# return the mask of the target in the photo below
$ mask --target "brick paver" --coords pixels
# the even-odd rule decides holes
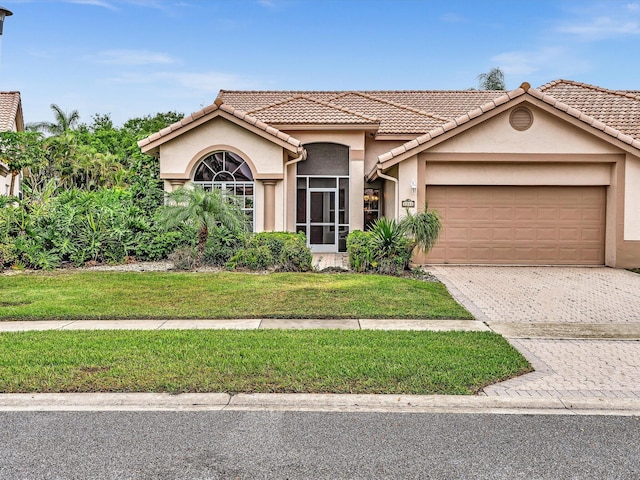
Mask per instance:
[[[477,317],[487,323],[539,324],[542,329],[545,323],[565,323],[575,325],[598,324],[613,327],[640,323],[640,275],[626,271],[604,268],[439,266],[427,268],[444,282],[455,297]],[[506,335],[507,339],[533,364],[535,372],[485,388],[484,393],[491,396],[581,398],[640,398],[640,341],[613,338],[591,339],[517,338]],[[616,328],[607,328],[608,337]]]
[[[640,398],[640,341],[592,340],[553,340],[539,339],[515,340],[511,339],[511,343],[528,357],[537,371],[484,389],[486,395],[509,396],[527,396],[633,398]]]
[[[624,270],[607,268],[553,267],[491,267],[457,266],[437,266],[427,268],[447,284],[452,283],[462,296],[469,298],[489,321],[500,322],[528,322],[613,323],[640,323],[640,275]]]

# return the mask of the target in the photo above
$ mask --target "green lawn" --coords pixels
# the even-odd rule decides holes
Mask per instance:
[[[0,392],[270,392],[428,394],[473,394],[486,385],[530,371],[528,362],[500,336],[489,332],[452,332],[255,330],[247,331],[211,330],[187,331],[58,331],[0,333]]]
[[[0,320],[86,319],[127,318],[135,319],[238,318],[453,318],[470,319],[472,315],[453,300],[442,284],[411,279],[374,275],[295,273],[254,274],[229,272],[214,273],[137,272],[57,272],[0,276]]]

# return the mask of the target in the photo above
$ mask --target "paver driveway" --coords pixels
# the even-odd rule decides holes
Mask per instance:
[[[434,266],[427,268],[445,283],[453,295],[479,319],[485,322],[495,331],[502,334],[525,355],[535,368],[536,372],[486,388],[484,394],[512,396],[597,397],[640,398],[640,275],[611,268]]]

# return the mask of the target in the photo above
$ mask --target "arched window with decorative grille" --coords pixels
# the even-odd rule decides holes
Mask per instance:
[[[253,229],[255,212],[254,207],[255,184],[251,170],[247,162],[235,153],[227,151],[218,151],[207,156],[197,165],[193,178],[193,183],[202,186],[206,191],[215,188],[219,188],[238,198],[242,209],[247,214]]]

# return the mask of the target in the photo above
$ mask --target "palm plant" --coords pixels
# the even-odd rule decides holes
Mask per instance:
[[[220,189],[206,190],[200,186],[195,186],[191,190],[183,187],[169,194],[168,199],[169,203],[160,210],[160,221],[168,229],[185,225],[195,227],[197,231],[197,264],[201,261],[203,257],[210,231],[219,226],[223,226],[232,231],[246,231],[248,227],[247,217],[241,209],[236,198],[227,194]]]
[[[64,112],[57,104],[51,104],[51,108],[54,114],[55,120],[54,122],[43,121],[41,122],[36,122],[27,124],[27,130],[43,132],[54,136],[59,135],[69,130],[73,130],[77,125],[80,118],[79,111],[74,110],[69,113]]]
[[[426,204],[424,210],[413,214],[407,209],[405,217],[401,220],[405,233],[414,240],[414,245],[425,253],[428,253],[434,245],[440,233],[442,226],[438,213],[434,211],[429,211]]]

